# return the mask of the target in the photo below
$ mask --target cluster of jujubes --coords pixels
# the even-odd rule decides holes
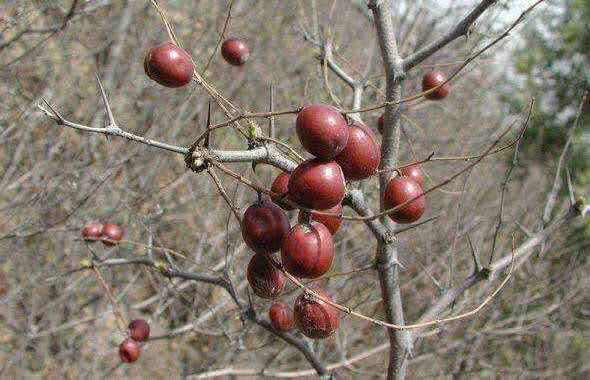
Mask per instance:
[[[141,344],[149,339],[150,333],[150,327],[147,321],[143,319],[135,319],[128,324],[129,336],[123,340],[119,346],[119,356],[122,362],[131,363],[136,362],[141,353]]]
[[[102,241],[104,245],[108,246],[112,246],[117,244],[121,240],[123,236],[123,229],[119,225],[112,223],[108,223],[102,224],[96,221],[92,221],[82,231],[82,235],[84,240],[88,242],[93,242],[98,240]]]

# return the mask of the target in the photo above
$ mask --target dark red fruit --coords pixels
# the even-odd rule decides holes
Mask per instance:
[[[172,88],[181,87],[186,85],[191,81],[193,73],[193,65],[189,55],[181,48],[169,42],[155,46],[149,49],[144,60],[144,69],[147,76],[161,85]]]
[[[345,194],[345,182],[344,175],[340,166],[334,161],[323,161],[316,159],[312,159],[303,162],[292,172],[288,186],[291,199],[298,204],[307,208],[321,210],[327,209],[335,206],[341,203]]]
[[[150,327],[147,321],[143,319],[136,319],[131,321],[128,327],[130,332],[130,337],[134,340],[139,342],[148,341],[150,334]]]
[[[272,184],[271,189],[272,192],[278,194],[278,196],[272,196],[271,198],[274,202],[285,210],[291,210],[295,208],[291,206],[284,201],[288,198],[288,185],[290,177],[290,173],[286,172],[283,172],[276,177]]]
[[[285,278],[282,272],[273,266],[268,256],[261,254],[256,254],[251,257],[247,270],[247,279],[252,289],[257,296],[267,299],[272,299],[278,297],[282,291],[285,285]]]
[[[331,159],[341,152],[345,147],[348,140],[349,131],[346,120],[338,110],[333,107],[325,105],[311,105],[303,108],[298,114],[296,122],[296,132],[301,143],[305,149],[316,157],[323,159]]]
[[[398,223],[411,223],[416,221],[423,215],[425,208],[425,196],[420,196],[423,192],[421,186],[414,180],[408,177],[402,176],[397,176],[390,181],[384,193],[384,202],[387,209],[395,207],[417,197],[419,197],[410,202],[398,210],[388,215],[391,219]]]
[[[105,223],[103,227],[103,241],[104,244],[110,246],[116,245],[123,237],[123,232],[122,228],[115,224],[111,223]]]
[[[274,303],[269,310],[269,318],[272,326],[275,330],[285,332],[292,330],[294,326],[294,318],[293,313],[289,306],[283,303]]]
[[[230,64],[235,66],[239,66],[245,64],[248,59],[250,55],[250,51],[248,46],[245,40],[240,38],[234,37],[230,37],[224,41],[221,47],[221,53],[224,59]]]
[[[381,157],[380,146],[374,133],[364,125],[356,123],[352,123],[349,127],[349,136],[347,144],[343,151],[337,155],[334,159],[341,167],[346,179],[351,180],[360,180],[368,178],[375,173],[379,165]]]
[[[409,177],[416,181],[423,189],[425,181],[423,169],[422,171],[420,164],[414,164],[409,166],[408,166],[401,169],[400,171],[400,175]]]
[[[103,234],[103,225],[97,222],[92,222],[89,224],[83,229],[82,234],[83,238],[88,241],[91,242],[95,241],[100,238]]]
[[[137,342],[130,338],[126,338],[119,346],[119,355],[122,362],[127,363],[132,363],[136,361],[139,357],[141,352],[141,348]]]
[[[334,243],[330,232],[327,227],[320,223],[316,222],[298,224],[293,227],[284,241],[281,251],[281,257],[282,263],[286,271],[297,277],[304,278],[317,278],[328,272],[332,264],[334,257]]]
[[[327,227],[329,231],[333,234],[338,230],[343,218],[339,217],[317,214],[312,213],[311,216],[312,220],[320,223]],[[329,209],[320,211],[332,214],[342,215],[342,206],[343,205],[339,204]],[[305,210],[300,210],[298,220],[300,223],[307,222],[308,214]]]
[[[265,200],[256,202],[249,207],[244,214],[241,225],[243,238],[248,247],[257,253],[266,254],[270,254],[277,251],[281,248],[284,238],[288,234],[290,226],[289,220],[282,209],[272,202],[268,200]]]
[[[384,122],[384,114],[382,114],[378,119],[377,126],[379,133],[383,134]]]
[[[436,71],[428,73],[423,76],[422,85],[422,90],[427,91],[432,89],[446,81],[446,75],[442,72]],[[450,89],[450,85],[451,84],[447,83],[433,91],[425,96],[427,99],[434,100],[439,100],[443,99],[449,95]]]
[[[325,339],[334,333],[337,329],[339,325],[339,310],[333,306],[319,299],[307,292],[303,292],[296,298],[294,309],[294,313],[295,323],[301,333],[310,338],[315,339]],[[316,287],[311,287],[310,290],[312,290],[325,299],[332,301],[331,296],[325,291]]]

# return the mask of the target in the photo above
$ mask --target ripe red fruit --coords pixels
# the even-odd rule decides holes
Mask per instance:
[[[247,270],[247,279],[252,289],[256,295],[262,298],[271,299],[278,297],[282,291],[285,285],[285,278],[282,272],[273,266],[268,256],[261,254],[256,254],[251,257]]]
[[[274,303],[269,310],[269,318],[272,326],[275,330],[284,332],[292,330],[294,326],[294,318],[293,313],[289,306],[283,303]]]
[[[245,40],[240,38],[234,37],[230,37],[224,41],[221,47],[221,53],[224,59],[230,64],[235,66],[239,66],[245,64],[248,59],[250,55],[250,51],[248,46]]]
[[[414,164],[409,166],[408,166],[401,169],[400,171],[400,175],[409,177],[416,181],[423,189],[425,181],[423,169],[422,171],[420,164]]]
[[[323,224],[316,222],[298,224],[293,227],[284,241],[281,251],[281,257],[282,263],[286,271],[297,277],[304,278],[317,278],[328,272],[332,264],[334,257],[334,243],[329,230]]]
[[[167,42],[151,48],[147,51],[144,61],[144,69],[147,76],[161,85],[172,88],[181,87],[187,84],[191,81],[193,73],[193,65],[189,55],[181,48],[169,42]]]
[[[327,227],[331,234],[336,233],[340,226],[342,221],[341,217],[330,216],[312,213],[311,216],[312,220],[320,223]],[[329,209],[323,210],[320,211],[333,214],[342,215],[342,206],[343,205],[339,204]],[[299,213],[298,221],[301,223],[306,222],[309,214],[306,211],[302,210]]]
[[[296,121],[296,132],[301,143],[305,149],[316,157],[323,159],[330,159],[334,157],[345,148],[348,138],[349,132],[346,120],[338,110],[330,106],[318,104],[304,107],[298,114]]]
[[[101,237],[103,233],[103,225],[97,222],[92,222],[89,224],[83,229],[82,234],[84,240],[91,242],[95,241]]]
[[[327,209],[333,207],[342,202],[345,194],[345,182],[344,175],[340,166],[334,161],[323,161],[316,159],[310,159],[302,163],[292,172],[288,186],[291,199],[298,204],[307,208],[321,210]]]
[[[130,332],[130,337],[134,340],[139,342],[148,341],[150,334],[150,327],[147,321],[143,319],[136,319],[131,321],[128,327]]]
[[[285,210],[291,210],[295,209],[284,201],[288,198],[288,183],[291,175],[287,172],[283,172],[276,177],[271,186],[271,191],[278,194],[278,196],[272,196],[271,198],[274,202]]]
[[[387,209],[392,208],[402,204],[412,199],[417,198],[389,215],[391,219],[398,223],[411,223],[417,221],[422,215],[425,209],[425,197],[420,195],[423,191],[420,185],[414,180],[408,177],[402,176],[397,176],[390,181],[386,188],[384,195],[384,202]]]
[[[383,134],[384,122],[384,114],[382,114],[378,119],[377,125],[378,131],[382,134]]]
[[[119,355],[122,362],[129,363],[133,363],[140,357],[141,349],[138,343],[130,338],[126,338],[119,346]]]
[[[295,302],[294,311],[295,324],[301,332],[306,336],[313,339],[323,339],[328,337],[336,331],[339,325],[339,310],[333,306],[319,299],[307,292],[303,292],[297,298]],[[326,299],[332,301],[331,297],[325,290],[315,287],[308,288],[312,290]]]
[[[422,85],[422,90],[425,91],[432,89],[446,81],[445,73],[438,71],[428,73],[423,76]],[[450,89],[450,85],[451,84],[447,83],[433,91],[425,96],[427,99],[434,100],[439,100],[443,99],[449,95]]]
[[[360,180],[368,178],[375,173],[379,165],[381,157],[380,146],[373,132],[363,124],[353,123],[349,127],[349,137],[345,148],[334,159],[341,167],[346,179],[351,180]]]
[[[121,240],[123,235],[123,229],[116,224],[110,223],[105,223],[103,227],[103,239],[103,243],[108,246],[112,246],[117,244]]]
[[[272,202],[268,200],[254,202],[245,212],[241,224],[243,238],[248,247],[257,253],[266,254],[271,254],[277,251],[281,248],[284,237],[288,234],[290,226],[289,220],[282,209]]]

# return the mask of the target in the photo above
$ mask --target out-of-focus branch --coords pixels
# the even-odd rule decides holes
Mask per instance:
[[[463,36],[468,36],[472,26],[481,15],[498,1],[496,0],[483,0],[467,15],[456,25],[450,30],[428,45],[409,56],[403,60],[403,66],[404,70],[408,71],[456,39]]]

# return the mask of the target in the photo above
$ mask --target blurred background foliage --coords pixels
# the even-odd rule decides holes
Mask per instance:
[[[102,271],[126,316],[148,318],[158,339],[148,343],[137,365],[120,366],[116,348],[121,339],[107,297],[92,272],[59,277],[95,254],[104,257],[145,255],[147,242],[181,252],[189,259],[178,264],[188,269],[218,273],[228,252],[234,254],[232,279],[245,299],[244,269],[251,254],[242,243],[239,229],[208,177],[187,172],[182,157],[116,139],[59,128],[37,111],[37,103],[44,97],[71,120],[93,126],[105,125],[94,76],[101,75],[118,123],[133,133],[187,147],[204,129],[208,97],[198,86],[179,90],[164,89],[145,78],[142,59],[147,48],[168,38],[149,1],[115,0],[78,1],[72,18],[64,25],[72,0],[5,1],[0,4],[0,355],[0,378],[74,378],[87,377],[176,378],[221,368],[275,368],[292,371],[310,368],[298,352],[255,326],[243,325],[223,290],[210,286],[166,279],[144,268],[120,267]],[[466,69],[454,83],[452,96],[439,103],[421,101],[405,107],[400,162],[405,163],[425,158],[433,151],[442,156],[476,154],[497,137],[498,131],[522,115],[531,97],[537,100],[534,118],[506,195],[503,224],[496,246],[497,254],[508,254],[515,233],[519,244],[527,238],[520,225],[531,230],[538,228],[563,144],[584,90],[589,88],[589,2],[582,0],[553,0],[540,7],[507,39]],[[554,235],[518,272],[498,299],[474,318],[426,331],[410,365],[409,378],[589,378],[589,365],[588,234],[581,232],[588,224],[579,223]],[[216,0],[162,1],[179,38],[201,68],[214,56],[206,75],[222,93],[247,110],[266,110],[269,82],[275,83],[276,109],[288,109],[311,102],[351,104],[352,92],[331,73],[325,76],[316,49],[301,32],[313,30],[312,1],[270,1],[236,0],[228,33],[246,37],[254,54],[244,68],[228,67],[214,49],[227,14],[227,2]],[[473,272],[468,235],[485,263],[489,257],[500,204],[501,186],[513,153],[508,151],[487,160],[460,180],[428,196],[428,216],[438,216],[437,221],[400,235],[403,293],[407,321],[415,321],[444,290]],[[363,99],[364,106],[382,102],[385,85],[378,45],[364,0],[317,1],[319,28],[333,39],[336,61],[353,76],[367,75],[370,80]],[[417,1],[393,1],[400,50],[405,56],[436,37],[472,8],[476,1]],[[406,96],[419,92],[422,74],[435,68],[448,73],[510,23],[530,1],[501,1],[478,23],[468,39],[459,39],[411,72],[404,88]],[[312,346],[326,363],[334,363],[380,346],[387,341],[383,330],[353,318],[344,318],[337,336]],[[320,281],[338,300],[375,317],[383,317],[378,281],[372,270]],[[362,224],[346,223],[336,236],[337,252],[333,274],[368,266],[373,262],[375,245]],[[578,195],[588,197],[588,107],[574,138],[574,159],[568,164]],[[81,227],[94,218],[124,225],[127,242],[112,249],[79,241]],[[338,378],[381,378],[386,367],[386,351],[381,351],[336,372]],[[461,162],[425,164],[430,187],[463,167]],[[224,186],[242,209],[256,199],[256,194],[224,177]],[[484,299],[493,284],[482,284],[457,303],[451,313],[469,309]],[[233,132],[223,130],[212,137],[215,148],[245,149],[248,145]],[[293,116],[277,118],[278,137],[301,150],[293,133]],[[376,178],[361,184],[373,206],[377,204]],[[268,185],[278,171],[259,166],[257,177]],[[380,112],[364,113],[363,120],[373,128]],[[264,315],[271,303],[255,299],[256,310]],[[291,303],[297,292],[291,286],[280,301]],[[236,171],[252,177],[249,165],[235,165]],[[556,214],[569,206],[564,196]],[[214,109],[215,120],[223,120],[222,113]]]

